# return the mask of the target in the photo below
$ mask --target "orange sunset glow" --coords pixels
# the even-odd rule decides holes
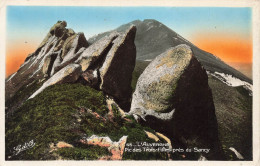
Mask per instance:
[[[252,39],[245,39],[237,35],[232,35],[218,34],[220,35],[212,34],[206,34],[198,33],[194,35],[191,42],[201,49],[211,53],[218,57],[225,62],[229,64],[234,63],[252,63]],[[7,48],[6,65],[6,77],[18,70],[20,66],[24,61],[28,54],[32,53],[36,50],[37,46],[36,44],[24,43],[24,41],[21,41],[10,44]],[[235,66],[231,65],[232,66],[236,68]],[[15,47],[12,45],[16,45]]]
[[[193,38],[193,44],[194,44],[201,49],[211,53],[218,57],[225,62],[230,63],[228,62],[247,63],[252,63],[252,39],[245,39],[242,37],[237,35],[223,34],[195,34]]]
[[[26,44],[23,42],[15,42],[15,44],[9,45],[7,46],[6,55],[7,53],[6,60],[6,76],[7,78],[10,74],[15,73],[24,62],[25,58],[29,55],[28,54],[32,53],[36,50],[37,46],[35,45]]]

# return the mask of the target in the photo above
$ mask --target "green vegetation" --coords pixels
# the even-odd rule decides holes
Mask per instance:
[[[9,110],[14,110],[18,108],[22,103],[23,102],[33,94],[36,90],[40,88],[43,83],[44,82],[33,81],[35,82],[33,82],[27,86],[27,85],[22,86],[19,90],[19,91],[16,92],[15,95],[5,102],[5,107],[7,107],[9,112]]]
[[[84,146],[86,147],[78,148],[79,147],[73,148],[66,148],[58,149],[58,151],[57,153],[65,159],[82,160],[95,160],[99,158],[100,158],[100,156],[110,155],[110,154],[107,148],[105,148],[98,146]]]
[[[79,139],[83,137],[88,137],[94,134],[100,136],[106,136],[110,137],[112,141],[117,141],[124,135],[128,136],[127,142],[137,143],[138,142],[155,142],[146,136],[144,130],[149,131],[154,133],[154,131],[147,127],[143,127],[134,120],[132,116],[127,116],[128,120],[123,120],[116,105],[112,105],[114,116],[111,122],[108,118],[108,109],[105,100],[105,96],[102,91],[98,91],[87,86],[79,84],[63,84],[61,85],[55,85],[47,88],[41,93],[34,98],[25,102],[6,123],[6,159],[13,160],[45,160],[56,159],[60,157],[63,159],[88,160],[98,159],[109,154],[106,148],[94,146],[87,146],[80,143]],[[125,153],[122,159],[168,159],[166,153]],[[13,155],[13,148],[23,144],[32,140],[35,142],[35,146],[31,148],[21,152],[17,155]],[[75,148],[64,148],[51,152],[50,144],[52,143],[56,144],[60,141],[63,141],[67,143],[72,144]],[[92,112],[97,113],[101,117],[95,117]]]
[[[132,74],[132,80],[131,82],[132,92],[134,92],[136,85],[137,81],[139,77],[145,69],[149,64],[150,62],[138,60],[136,60],[136,62],[134,70]]]
[[[64,84],[62,85],[55,85],[47,88],[45,91],[34,98],[25,102],[6,123],[6,150],[7,156],[11,154],[14,146],[33,140],[37,143],[34,147],[18,155],[13,157],[13,159],[26,159],[30,160],[43,159],[49,159],[48,152],[49,143],[56,143],[59,141],[64,141],[68,143],[72,143],[79,138],[78,129],[80,131],[79,124],[76,124],[78,111],[80,107],[85,107],[104,115],[107,111],[105,104],[105,99],[102,92],[90,88],[79,84]]]

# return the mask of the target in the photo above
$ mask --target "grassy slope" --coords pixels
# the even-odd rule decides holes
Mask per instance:
[[[133,92],[134,92],[136,85],[138,79],[141,74],[148,65],[150,62],[146,61],[136,60],[136,64],[134,70],[132,74],[132,80],[131,85]]]
[[[49,144],[64,141],[73,144],[75,148],[71,149],[62,149],[57,152],[63,159],[86,159],[90,160],[98,158],[109,153],[106,148],[102,148],[95,146],[88,146],[79,144],[77,140],[83,136],[91,136],[93,133],[101,136],[109,136],[113,141],[117,141],[124,135],[128,135],[128,142],[144,141],[149,142],[153,142],[150,138],[149,140],[143,131],[143,129],[153,132],[151,129],[143,127],[133,121],[133,123],[127,122],[117,118],[116,123],[105,123],[98,120],[87,114],[80,116],[79,111],[80,108],[92,109],[94,111],[105,117],[108,111],[106,106],[104,93],[80,84],[65,84],[63,85],[57,85],[49,87],[45,91],[34,98],[24,103],[6,123],[6,157],[12,154],[12,148],[18,145],[29,141],[33,139],[36,143],[35,147],[25,151],[16,156],[14,156],[10,159],[36,160],[43,159],[55,159],[55,155],[49,152]],[[209,76],[209,84],[212,90],[219,126],[219,135],[228,159],[232,160],[235,156],[227,149],[231,146],[235,148],[247,159],[251,160],[252,132],[251,118],[252,112],[252,98],[248,96],[246,91],[242,87],[232,88],[222,83],[218,80]],[[150,153],[125,153],[123,159],[143,159],[167,159],[166,154]],[[136,83],[138,78],[149,62],[137,61],[135,69],[133,73],[132,88],[135,89]],[[28,91],[24,89],[16,95],[17,99],[27,95],[30,91],[39,85],[32,84]],[[17,100],[12,100],[8,101],[9,106]],[[81,122],[76,121],[80,118]]]
[[[127,142],[155,142],[146,136],[144,130],[154,132],[154,131],[137,123],[133,120],[130,122],[122,120],[119,115],[119,111],[114,108],[113,109],[115,116],[115,122],[104,122],[94,117],[88,113],[81,114],[79,110],[83,107],[85,110],[90,109],[105,117],[108,111],[105,101],[105,95],[101,92],[80,84],[65,84],[61,85],[56,85],[49,87],[40,94],[34,98],[25,102],[6,123],[6,159],[12,155],[13,147],[26,142],[33,140],[36,144],[33,148],[29,149],[18,154],[19,155],[12,156],[11,160],[42,160],[57,159],[57,156],[61,156],[64,159],[85,159],[90,160],[97,159],[105,155],[109,155],[108,149],[95,146],[90,146],[82,145],[78,140],[82,137],[88,137],[94,134],[101,136],[109,136],[113,141],[117,141],[124,135],[128,135],[128,139]],[[169,159],[165,153],[125,153],[123,157],[124,160],[131,159]],[[64,141],[73,145],[75,148],[67,148],[61,149],[55,152],[50,153],[49,143],[56,143],[59,141]],[[131,119],[133,117],[127,117]]]
[[[6,111],[5,109],[6,117],[8,117],[11,113],[12,115],[14,111],[21,106],[22,103],[26,101],[36,90],[40,88],[43,83],[44,82],[35,81],[28,85],[23,86],[16,92],[14,96],[5,101],[5,103]]]
[[[219,129],[219,133],[220,139],[223,145],[224,151],[226,152],[227,156],[230,160],[234,160],[234,156],[227,150],[229,147],[233,147],[247,160],[252,160],[252,97],[248,93],[243,87],[232,87],[228,86],[217,79],[209,75],[209,86],[212,88],[213,98],[216,110],[216,114],[218,121]]]

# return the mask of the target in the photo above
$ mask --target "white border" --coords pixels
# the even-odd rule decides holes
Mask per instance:
[[[118,0],[86,0],[88,1],[80,0],[2,0],[0,3],[0,57],[1,57],[0,64],[0,72],[1,70],[0,79],[1,80],[0,87],[0,106],[1,110],[0,123],[1,121],[0,128],[1,133],[0,142],[0,165],[8,166],[9,165],[31,166],[52,165],[69,165],[67,166],[76,165],[115,165],[122,166],[122,164],[127,165],[193,165],[200,165],[204,166],[213,165],[260,165],[260,152],[259,154],[260,146],[259,142],[260,140],[260,99],[259,97],[260,93],[260,20],[260,0],[183,0]],[[5,161],[4,152],[5,146],[4,144],[5,140],[4,136],[5,136],[4,104],[5,76],[5,47],[6,17],[5,17],[7,5],[24,6],[136,6],[175,6],[182,7],[180,6],[191,7],[252,7],[253,11],[253,77],[253,161]]]

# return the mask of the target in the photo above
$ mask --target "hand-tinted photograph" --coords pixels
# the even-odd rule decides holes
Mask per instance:
[[[142,7],[38,6],[6,6],[6,42],[5,101],[5,160],[152,160],[201,161],[205,160],[238,161],[253,161],[252,138],[252,58],[253,54],[252,33],[252,8],[248,7]]]

